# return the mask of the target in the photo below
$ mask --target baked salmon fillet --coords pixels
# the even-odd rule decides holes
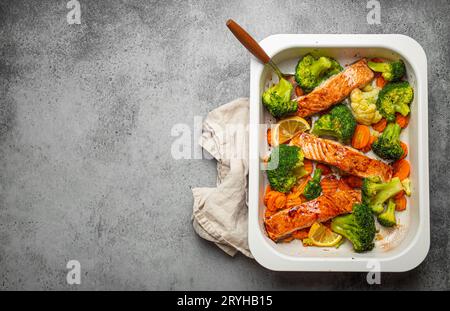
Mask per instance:
[[[370,68],[367,65],[366,59],[361,59],[343,70],[343,71],[327,80],[322,84],[316,88],[310,93],[297,99],[298,107],[297,116],[306,117],[316,113],[327,109],[331,106],[340,102],[350,94],[353,89],[361,87],[367,84],[374,78],[374,74]]]
[[[306,133],[302,133],[291,140],[290,144],[300,147],[302,150],[305,158],[328,164],[336,167],[347,173],[360,177],[378,176],[384,181],[388,181],[392,178],[393,171],[392,167],[381,161],[373,159],[350,147],[345,146],[335,141],[317,137],[311,134]]]
[[[354,203],[361,203],[361,190],[349,190],[347,191],[338,191],[332,194],[324,194],[313,200],[309,201],[288,209],[281,210],[265,220],[265,225],[269,238],[275,241],[278,241],[288,236],[297,230],[309,227],[315,222],[324,222],[339,215],[349,213],[352,211]]]

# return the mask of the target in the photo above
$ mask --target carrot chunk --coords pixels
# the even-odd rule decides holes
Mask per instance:
[[[400,113],[396,113],[396,122],[402,129],[407,127],[409,123],[409,115],[405,116],[401,115]]]
[[[284,208],[284,207],[286,203],[286,196],[284,193],[273,191],[269,192],[272,193],[274,193],[268,198],[267,205],[267,209],[271,211],[276,211],[281,209]]]
[[[380,121],[372,125],[372,128],[377,131],[380,132],[380,133],[384,131],[384,130],[387,125],[387,120],[384,118],[383,117]]]
[[[403,190],[401,191],[394,196],[394,199],[397,199],[405,195],[405,193]]]
[[[407,156],[408,152],[408,148],[407,144],[401,141],[400,143],[403,150],[404,151],[402,157],[401,156],[400,160],[405,158]]]
[[[395,197],[394,201],[396,205],[396,211],[404,211],[406,209],[407,205],[407,201],[405,195],[403,195],[399,197],[400,198]]]
[[[370,151],[372,147],[371,147],[373,143],[374,143],[377,138],[376,136],[372,135],[371,134],[369,141],[369,142],[365,147],[360,150],[365,153],[366,153]]]
[[[396,161],[393,165],[393,168],[394,172],[393,177],[399,177],[400,180],[403,180],[407,178],[410,174],[410,166],[409,162],[405,159],[404,159]]]
[[[352,142],[352,147],[356,149],[361,149],[365,147],[369,142],[370,138],[370,130],[368,126],[358,124],[353,135]]]
[[[306,172],[310,175],[312,173],[313,169],[313,162],[310,160],[305,159],[303,162],[304,164],[304,168]]]
[[[376,80],[376,86],[380,88],[383,88],[386,84],[387,82],[381,75],[377,77]]]
[[[275,210],[278,210],[283,209],[286,203],[286,196],[284,195],[278,195],[275,200],[274,204],[275,206]]]
[[[276,191],[269,191],[268,193],[267,191],[264,197],[264,203],[267,207],[268,205],[268,203],[269,199],[277,193]]]

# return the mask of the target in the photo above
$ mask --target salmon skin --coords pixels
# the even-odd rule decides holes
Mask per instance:
[[[393,172],[392,167],[381,161],[370,158],[356,150],[350,147],[345,146],[335,141],[320,138],[308,133],[302,133],[291,140],[290,144],[300,147],[302,150],[305,158],[332,165],[349,174],[364,178],[364,177],[379,176],[383,181],[387,181],[391,179]]]
[[[309,201],[288,209],[281,210],[265,220],[266,230],[270,239],[278,241],[290,235],[297,230],[309,227],[315,222],[324,222],[339,215],[352,212],[353,204],[361,202],[361,190],[349,190],[347,191],[338,191],[332,194],[324,194],[313,200]]]
[[[374,78],[374,74],[371,69],[367,66],[367,59],[362,59],[348,67],[338,74],[330,78],[307,95],[297,98],[298,108],[297,115],[301,117],[306,117],[327,109],[333,105],[339,103],[350,94],[353,89],[361,87],[367,84]]]

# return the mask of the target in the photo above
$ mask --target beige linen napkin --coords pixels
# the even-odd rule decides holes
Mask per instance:
[[[199,236],[214,243],[229,255],[233,256],[239,251],[248,257],[252,257],[248,244],[247,176],[248,172],[248,136],[249,104],[247,98],[240,98],[217,108],[209,113],[203,124],[200,145],[216,159],[218,175],[216,188],[192,188],[194,200],[193,211],[193,223],[194,229]]]

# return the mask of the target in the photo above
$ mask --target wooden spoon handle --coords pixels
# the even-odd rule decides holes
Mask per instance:
[[[254,40],[252,36],[247,33],[242,27],[233,20],[229,19],[226,24],[227,26],[234,35],[247,49],[249,51],[258,59],[264,64],[267,64],[270,60],[270,58],[258,43]]]

